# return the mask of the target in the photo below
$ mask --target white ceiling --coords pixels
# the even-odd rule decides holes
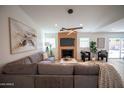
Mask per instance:
[[[83,30],[81,30],[79,31],[86,32],[84,31],[89,32],[124,32],[124,6],[113,6],[115,5],[107,6],[103,5],[99,6],[94,5],[72,5],[74,6],[68,5],[48,5],[49,6],[43,5],[35,5],[29,6],[25,5],[27,6],[20,6],[33,20],[36,23],[40,26],[42,30],[46,32],[46,31],[51,32],[55,32],[59,31],[62,27],[75,27],[80,26],[81,23],[83,26]],[[71,8],[75,11],[74,12],[73,14],[69,14],[68,15],[67,10]],[[57,27],[55,27],[55,24],[57,24]]]

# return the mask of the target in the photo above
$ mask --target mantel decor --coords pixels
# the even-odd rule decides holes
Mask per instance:
[[[9,18],[9,25],[10,39],[10,53],[13,54],[19,53],[27,51],[36,49],[36,45],[37,45],[36,43],[37,39],[37,35],[36,31],[32,28],[19,21],[12,18]]]

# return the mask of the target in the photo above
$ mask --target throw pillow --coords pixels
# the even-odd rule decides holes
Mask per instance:
[[[106,50],[101,50],[101,54],[104,55],[106,55]]]
[[[47,60],[48,59],[48,55],[45,51],[43,54],[43,60]]]

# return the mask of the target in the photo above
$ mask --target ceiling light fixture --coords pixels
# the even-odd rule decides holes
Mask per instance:
[[[67,13],[68,11],[68,14],[72,14],[73,13],[73,9],[68,9]]]
[[[83,26],[81,23],[80,26]]]
[[[55,27],[58,27],[58,24],[54,24]]]

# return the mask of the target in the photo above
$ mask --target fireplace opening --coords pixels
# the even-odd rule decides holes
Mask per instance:
[[[73,58],[73,49],[62,49],[61,53],[62,57],[63,58],[68,57]]]

